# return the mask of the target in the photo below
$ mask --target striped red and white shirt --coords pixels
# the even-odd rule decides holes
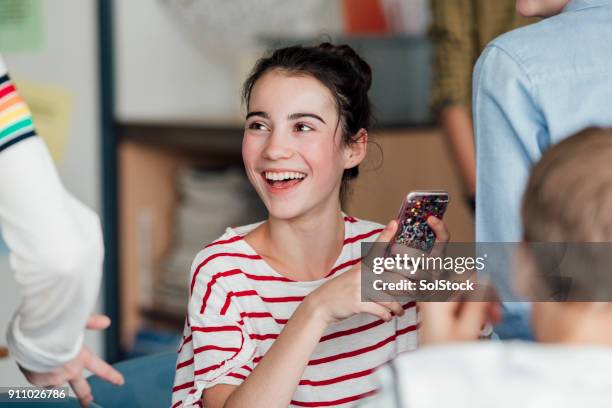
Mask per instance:
[[[182,344],[179,349],[173,390],[172,407],[202,406],[201,399],[203,391],[218,384],[240,385],[253,370],[272,345],[288,320],[304,297],[330,279],[347,271],[361,259],[361,242],[374,241],[382,230],[382,225],[346,216],[345,221],[345,236],[343,250],[326,278],[315,281],[292,281],[273,269],[241,238],[259,224],[227,229],[224,235],[201,251],[196,257],[192,266],[190,297]],[[360,314],[328,326],[313,353],[291,402],[293,407],[352,406],[377,392],[377,383],[372,372],[399,354],[417,348],[417,319],[415,303],[404,304],[407,313],[388,322],[366,314]]]

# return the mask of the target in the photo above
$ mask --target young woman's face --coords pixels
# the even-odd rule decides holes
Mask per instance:
[[[549,17],[561,13],[566,5],[571,1],[569,0],[516,0],[516,10],[522,15],[526,17]]]
[[[243,160],[248,177],[266,206],[272,217],[290,219],[318,209],[339,206],[339,193],[343,171],[358,164],[361,160],[351,153],[352,149],[342,143],[341,128],[334,98],[328,88],[310,75],[292,76],[277,69],[263,75],[254,85],[249,101],[242,148]]]

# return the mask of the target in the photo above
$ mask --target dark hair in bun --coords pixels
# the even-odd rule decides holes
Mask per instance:
[[[372,80],[371,67],[348,45],[336,45],[326,42],[314,46],[293,46],[274,50],[272,55],[259,59],[243,86],[243,99],[247,108],[253,87],[259,78],[269,71],[276,69],[284,70],[290,74],[309,75],[315,78],[328,88],[335,99],[343,135],[343,143],[348,144],[354,143],[357,132],[361,129],[369,130],[372,122],[372,109],[368,94]],[[359,172],[357,166],[344,171],[341,195],[343,199],[346,192],[348,181],[357,177]]]

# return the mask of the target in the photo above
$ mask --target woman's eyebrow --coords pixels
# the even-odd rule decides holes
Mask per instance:
[[[310,117],[318,120],[324,124],[326,124],[326,122],[319,116],[313,113],[303,113],[299,112],[301,113],[295,113],[291,114],[288,118],[289,120],[293,120],[298,119],[304,117]]]
[[[254,112],[249,112],[246,116],[245,120],[248,119],[253,116],[260,116],[266,119],[270,119],[269,115],[266,113],[262,111],[252,111]]]

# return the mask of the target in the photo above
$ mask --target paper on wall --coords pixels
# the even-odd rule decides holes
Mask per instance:
[[[43,42],[41,0],[0,0],[0,52],[36,51],[40,49]]]
[[[47,145],[56,165],[61,164],[63,160],[66,142],[68,137],[69,127],[72,117],[73,111],[73,94],[67,89],[53,85],[40,83],[18,78],[14,78],[18,91],[31,109],[36,131],[40,135]]]

